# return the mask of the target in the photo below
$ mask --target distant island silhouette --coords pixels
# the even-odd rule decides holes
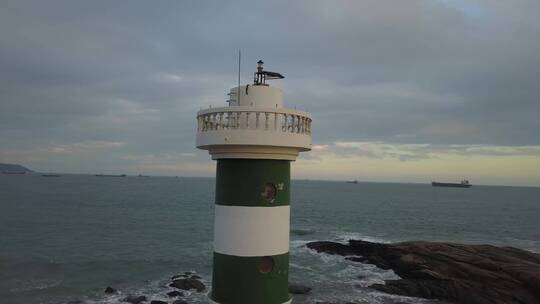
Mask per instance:
[[[34,173],[34,171],[23,166],[18,164],[14,164],[0,163],[0,172],[6,174],[14,174],[21,173],[19,174],[30,173]]]

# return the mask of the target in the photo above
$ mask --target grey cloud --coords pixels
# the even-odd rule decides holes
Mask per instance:
[[[322,159],[329,155],[341,158],[356,158],[361,157],[375,159],[397,159],[401,161],[415,161],[427,159],[438,159],[444,156],[452,155],[463,156],[496,156],[505,157],[509,156],[516,157],[540,157],[540,146],[507,146],[485,145],[458,145],[436,144],[410,144],[379,142],[337,142],[332,144],[317,147],[306,159]]]
[[[538,1],[458,3],[435,1],[282,1],[254,2],[192,1],[132,2],[128,5],[106,1],[3,1],[0,7],[0,150],[30,150],[56,143],[67,145],[87,141],[125,142],[118,155],[140,155],[181,155],[194,152],[195,113],[200,107],[224,103],[226,91],[236,82],[236,51],[242,47],[244,60],[243,81],[249,81],[254,63],[262,57],[269,69],[283,72],[287,78],[277,84],[285,88],[288,105],[311,111],[314,116],[314,141],[321,144],[342,141],[369,141],[403,143],[428,143],[436,145],[477,145],[518,146],[539,144],[540,79],[540,23],[536,15],[540,8]],[[201,151],[195,159],[185,157],[186,162],[202,161],[208,157]]]

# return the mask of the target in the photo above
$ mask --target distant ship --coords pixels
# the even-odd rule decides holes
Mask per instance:
[[[97,174],[94,176],[101,177],[126,177],[126,174],[115,175],[101,174]]]
[[[348,183],[352,183],[357,184],[358,182],[358,180],[352,180],[350,181],[345,181]]]
[[[435,187],[452,187],[465,188],[469,188],[473,185],[467,180],[463,180],[459,183],[446,183],[436,182],[432,182],[432,186]]]

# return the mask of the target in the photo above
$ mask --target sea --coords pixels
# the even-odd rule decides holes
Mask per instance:
[[[99,303],[117,303],[128,295],[145,295],[150,300],[173,302],[166,294],[171,276],[188,271],[196,272],[208,287],[211,282],[215,178],[159,177],[98,177],[91,175],[65,175],[50,177],[34,175],[0,175],[0,303],[90,304]],[[356,184],[333,181],[293,180],[291,206],[290,281],[314,288],[309,295],[295,296],[293,303],[443,303],[438,301],[388,295],[370,289],[369,285],[399,278],[393,271],[380,269],[372,265],[347,261],[342,257],[316,253],[305,247],[307,242],[321,240],[346,241],[352,238],[378,242],[393,242],[417,240],[444,241],[517,247],[540,254],[540,188],[526,187],[474,186],[470,188],[439,188],[426,184],[379,183],[363,182]],[[185,297],[189,303],[206,303],[206,293],[192,292]],[[103,292],[108,285],[120,291],[110,296]]]

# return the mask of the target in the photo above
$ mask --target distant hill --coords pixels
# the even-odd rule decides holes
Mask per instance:
[[[23,166],[16,164],[10,164],[0,163],[0,172],[23,172],[30,173],[35,172]]]

